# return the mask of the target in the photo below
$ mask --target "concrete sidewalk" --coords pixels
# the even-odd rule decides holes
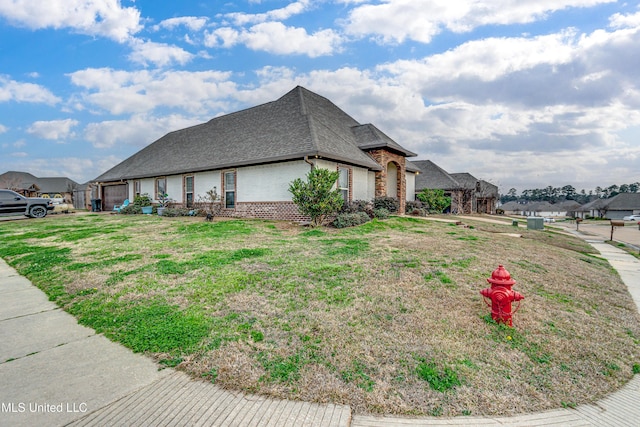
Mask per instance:
[[[154,426],[163,425],[186,426],[410,426],[636,426],[640,425],[640,374],[620,390],[593,405],[581,405],[574,409],[563,409],[511,417],[404,418],[352,415],[349,406],[328,404],[323,405],[271,399],[226,391],[210,383],[192,380],[186,375],[171,369],[159,370],[154,362],[98,335],[92,330],[78,325],[75,319],[47,300],[44,294],[0,259],[0,426],[65,426]],[[636,303],[640,308],[640,261],[620,249],[599,241],[590,241],[620,274]]]

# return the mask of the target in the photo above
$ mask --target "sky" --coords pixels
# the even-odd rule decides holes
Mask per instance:
[[[65,176],[84,184],[165,134],[239,110],[272,101],[300,85],[329,99],[361,123],[372,123],[404,147],[418,154],[414,160],[431,160],[450,173],[465,172],[498,185],[501,192],[570,185],[579,190],[640,182],[640,2],[605,0],[236,0],[225,1],[91,0],[0,0],[0,173],[10,170],[25,171],[40,177]]]

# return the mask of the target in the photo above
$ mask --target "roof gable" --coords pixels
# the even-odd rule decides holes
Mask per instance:
[[[251,108],[215,118],[205,123],[169,133],[146,147],[98,177],[95,181],[107,181],[168,175],[298,159],[308,156],[318,156],[364,167],[373,170],[380,170],[380,166],[362,149],[354,128],[361,126],[358,122],[326,98],[298,86],[277,100]],[[378,143],[408,155],[413,155],[374,127]]]
[[[425,189],[439,189],[446,190],[459,189],[461,186],[451,175],[431,161],[429,160],[425,160],[421,161],[411,161],[410,163],[418,167],[419,169],[419,173],[415,179],[415,184],[416,192]]]

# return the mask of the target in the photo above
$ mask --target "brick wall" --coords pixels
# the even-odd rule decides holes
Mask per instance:
[[[299,222],[309,222],[310,218],[300,213],[296,205],[292,202],[236,202],[236,209],[221,209],[218,215],[223,217],[246,218],[253,218],[275,220],[287,220]]]
[[[387,196],[387,166],[390,161],[396,163],[398,177],[397,184],[397,196],[399,203],[399,208],[398,213],[403,214],[405,213],[406,198],[406,157],[392,153],[386,150],[381,149],[369,151],[374,160],[382,166],[383,170],[375,173],[375,196],[378,197]]]

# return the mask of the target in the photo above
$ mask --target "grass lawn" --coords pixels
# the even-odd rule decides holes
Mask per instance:
[[[393,218],[347,229],[307,229],[284,222],[229,220],[205,222],[201,219],[91,214],[0,223],[0,255],[82,323],[131,348],[154,357],[162,366],[172,366],[226,388],[292,399],[349,404],[359,413],[454,415],[495,415],[521,413],[591,402],[616,389],[640,371],[640,317],[626,289],[608,263],[594,255],[592,248],[578,239],[549,231],[521,231],[522,238],[504,235],[513,232],[512,226],[468,221],[470,228],[412,218]],[[514,288],[526,296],[511,328],[493,323],[479,292],[498,264],[503,264],[517,282]]]

